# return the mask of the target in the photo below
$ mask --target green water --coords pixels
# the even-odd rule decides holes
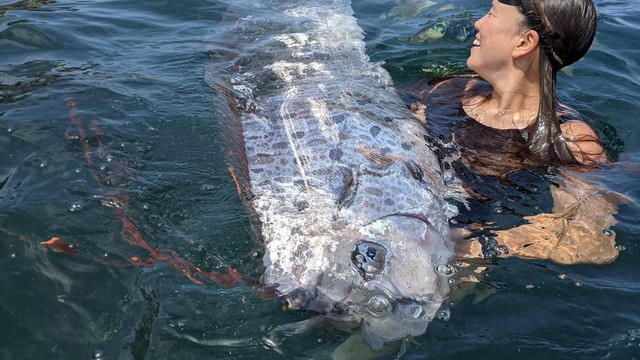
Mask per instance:
[[[139,2],[125,0],[84,2],[64,1],[0,2],[0,359],[148,359],[327,358],[350,334],[334,329],[319,329],[298,335],[279,337],[276,348],[265,346],[263,339],[275,327],[309,318],[311,314],[282,311],[279,300],[265,300],[252,289],[261,274],[261,250],[252,237],[249,222],[226,167],[218,129],[217,95],[204,83],[204,67],[210,58],[204,42],[215,34],[226,4],[202,0]],[[620,208],[615,229],[618,243],[626,248],[614,263],[602,266],[560,266],[548,262],[511,259],[487,263],[492,270],[483,276],[476,292],[451,308],[450,320],[434,320],[425,335],[408,344],[404,359],[640,359],[640,266],[634,257],[638,255],[640,208],[633,202]],[[632,198],[640,198],[640,128],[636,125],[640,108],[640,1],[596,0],[599,16],[597,39],[585,59],[559,75],[559,99],[581,112],[603,138],[615,164],[594,174],[601,183]],[[470,24],[488,8],[490,0],[422,1],[355,0],[353,6],[359,23],[366,32],[367,49],[373,61],[383,61],[397,83],[406,84],[464,67],[473,32]],[[248,285],[226,289],[196,275],[205,285],[189,281],[176,258],[205,270],[225,272],[228,265],[249,278]],[[174,261],[153,260],[148,266],[136,266],[131,258],[150,259],[150,250],[133,244],[123,231],[123,219],[111,206],[117,202],[149,247]],[[57,253],[40,243],[57,236],[74,247]],[[83,137],[71,121],[67,99],[74,100]],[[396,343],[386,357],[393,358],[401,347]],[[93,167],[87,167],[85,147]]]

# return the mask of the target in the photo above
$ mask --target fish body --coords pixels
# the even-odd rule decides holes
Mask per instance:
[[[244,190],[257,235],[265,243],[263,285],[275,288],[291,309],[303,308],[318,312],[338,321],[356,322],[362,326],[364,337],[373,348],[380,348],[384,342],[422,334],[449,292],[447,277],[452,253],[448,238],[448,219],[455,215],[455,208],[445,201],[446,187],[440,165],[429,144],[425,128],[413,118],[393,88],[389,74],[378,64],[371,62],[365,52],[364,36],[354,17],[350,2],[345,0],[291,1],[253,1],[237,0],[229,7],[226,32],[214,34],[211,43],[213,58],[207,72],[207,82],[220,91],[229,102],[225,140],[235,174]]]

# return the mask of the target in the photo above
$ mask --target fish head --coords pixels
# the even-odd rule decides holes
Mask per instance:
[[[333,251],[333,268],[321,275],[312,291],[296,291],[285,298],[297,308],[304,308],[325,314],[338,322],[356,323],[361,327],[364,338],[373,349],[379,349],[387,342],[424,334],[429,323],[433,319],[449,291],[447,272],[441,270],[451,258],[451,252],[439,233],[426,223],[410,217],[392,216],[352,232],[343,232],[339,247]]]

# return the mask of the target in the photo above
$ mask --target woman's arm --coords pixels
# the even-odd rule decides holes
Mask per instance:
[[[552,212],[525,217],[528,223],[511,229],[493,231],[494,246],[502,245],[492,252],[503,257],[512,256],[527,258],[547,259],[562,264],[573,264],[584,263],[601,264],[613,261],[619,255],[615,245],[615,233],[608,229],[616,223],[614,216],[617,212],[618,204],[625,201],[614,193],[603,191],[566,174],[561,184],[550,188],[554,205]],[[608,161],[602,144],[591,127],[584,122],[577,120],[572,120],[561,124],[561,130],[566,140],[567,148],[579,164],[585,167],[593,167]],[[478,241],[463,241],[458,243],[457,249],[460,257],[481,257],[486,251]]]
[[[551,188],[554,203],[553,212],[525,217],[528,223],[511,229],[494,231],[494,238],[497,242],[494,253],[501,257],[515,256],[525,258],[547,259],[562,264],[578,264],[582,263],[601,264],[612,262],[618,255],[615,240],[615,233],[609,229],[616,223],[614,215],[621,200],[616,194],[604,192],[571,176],[567,176],[563,184]],[[486,251],[476,239],[458,241],[456,249],[458,257],[480,257]]]

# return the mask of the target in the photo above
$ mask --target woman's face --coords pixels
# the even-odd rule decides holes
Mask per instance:
[[[467,66],[482,77],[486,78],[502,69],[512,61],[512,53],[516,45],[522,34],[521,22],[522,15],[516,6],[506,5],[494,0],[488,13],[479,20],[475,22],[474,26],[477,31],[476,38],[470,51],[470,55],[467,61]]]

